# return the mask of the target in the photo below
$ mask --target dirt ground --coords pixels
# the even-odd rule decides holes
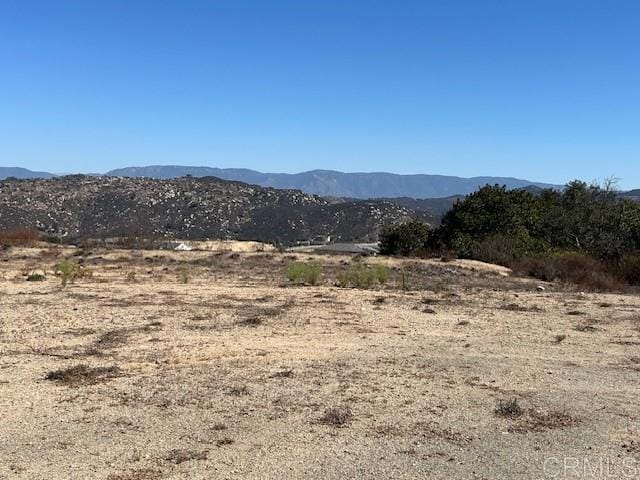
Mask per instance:
[[[335,276],[353,260],[343,256],[316,256],[326,272],[323,284],[315,286],[290,285],[282,272],[293,256],[279,253],[225,253],[13,248],[0,256],[0,479],[97,479],[120,480],[181,479],[378,479],[423,478],[456,479],[640,478],[640,298],[635,294],[582,293],[573,288],[539,283],[510,277],[503,270],[472,263],[368,259],[362,262],[387,262],[393,269],[387,283],[368,290],[336,287]],[[83,267],[84,275],[63,288],[51,269],[65,255]],[[26,281],[33,273],[44,273],[44,281]]]

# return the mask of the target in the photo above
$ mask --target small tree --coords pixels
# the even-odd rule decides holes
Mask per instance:
[[[65,259],[56,264],[55,269],[56,273],[61,277],[62,285],[63,287],[67,285],[69,281],[73,281],[77,273],[77,265],[73,262],[69,260]]]

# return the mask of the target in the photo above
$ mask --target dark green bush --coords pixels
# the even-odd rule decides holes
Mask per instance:
[[[472,242],[470,246],[471,253],[470,257],[481,261],[508,266],[521,258],[538,255],[548,251],[548,247],[545,242],[539,239],[532,238],[525,229],[521,229],[506,235],[502,233],[489,236],[482,241]]]
[[[473,242],[481,242],[489,237],[497,235],[510,235],[514,232],[523,231],[530,232],[536,224],[536,198],[528,192],[520,190],[508,190],[504,187],[496,186],[486,186],[455,204],[450,211],[443,216],[440,227],[433,233],[432,242],[454,249],[459,256],[471,256]]]
[[[380,237],[380,253],[386,255],[409,255],[426,248],[430,238],[432,230],[430,226],[420,221],[416,220],[395,225],[385,227]]]

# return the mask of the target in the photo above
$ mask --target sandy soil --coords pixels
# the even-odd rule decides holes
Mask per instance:
[[[149,252],[12,249],[0,259],[0,478],[145,480],[158,479],[438,478],[443,479],[640,478],[640,388],[640,299],[637,295],[583,293],[558,285],[546,285],[543,293],[533,281],[505,277],[505,271],[462,263],[390,261],[394,269],[388,283],[371,290],[334,287],[334,277],[351,259],[339,256],[313,257],[326,266],[323,286],[290,286],[282,272],[291,255],[272,253]],[[65,254],[84,266],[85,275],[63,289],[50,269]],[[24,276],[44,269],[45,281],[26,281]],[[400,289],[400,269],[409,272],[410,284]]]

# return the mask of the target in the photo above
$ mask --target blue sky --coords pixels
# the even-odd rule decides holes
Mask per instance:
[[[637,0],[386,1],[310,0],[272,1],[0,0],[0,164],[59,172],[100,172],[127,165],[178,164],[252,168],[264,171],[293,172],[317,168],[356,171],[512,176],[560,183],[578,177],[587,180],[620,177],[622,187],[640,187],[640,4]]]

